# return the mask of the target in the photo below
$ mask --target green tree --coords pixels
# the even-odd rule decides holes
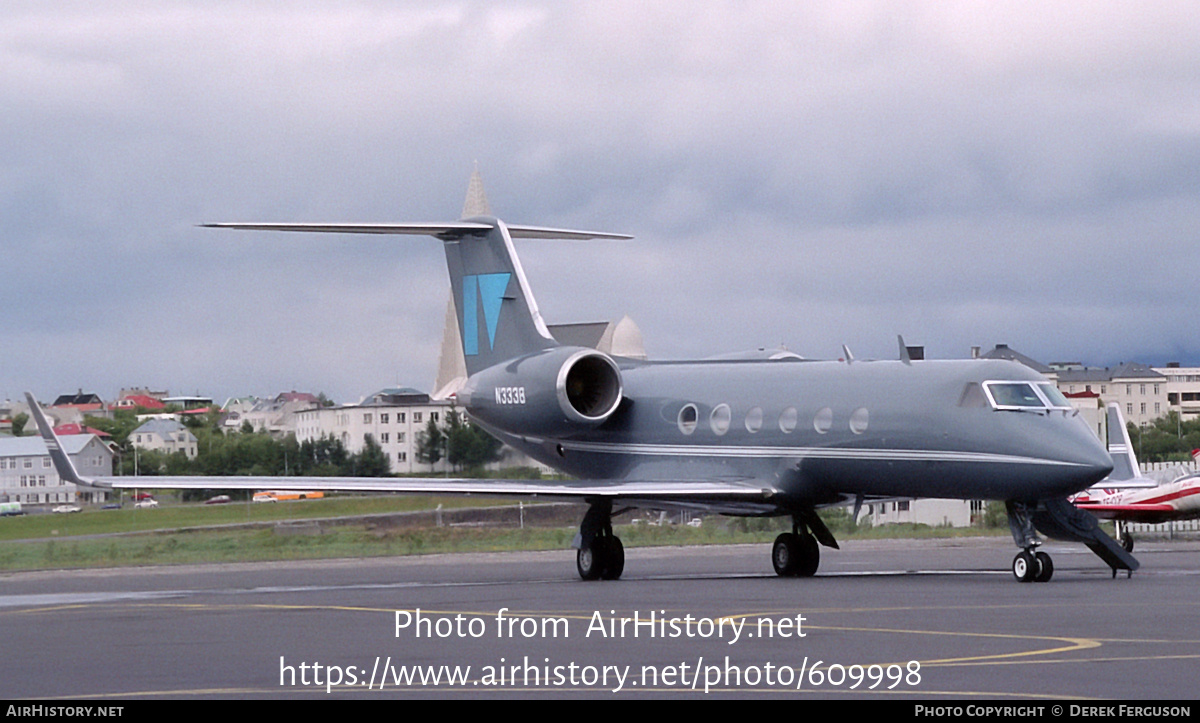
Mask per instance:
[[[351,468],[349,472],[349,476],[370,477],[378,477],[391,476],[390,461],[381,446],[377,443],[372,435],[368,434],[364,438],[364,446],[361,451],[351,456],[350,462]]]
[[[28,422],[29,418],[28,414],[24,413],[20,413],[15,416],[12,421],[11,431],[13,436],[16,437],[24,436],[24,428]]]
[[[447,461],[457,469],[479,469],[489,463],[499,459],[502,444],[481,428],[463,417],[457,410],[452,408],[447,414],[446,446],[447,450]]]
[[[1135,451],[1142,462],[1174,462],[1191,460],[1190,450],[1200,448],[1200,419],[1182,421],[1177,412],[1173,411],[1159,418],[1144,427],[1139,427],[1127,422],[1127,428]]]
[[[420,464],[434,465],[442,459],[446,441],[445,436],[434,420],[430,418],[424,431],[417,433],[415,455],[416,459]]]

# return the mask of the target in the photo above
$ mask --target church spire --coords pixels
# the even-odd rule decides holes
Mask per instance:
[[[476,166],[470,178],[466,197],[462,211],[461,219],[466,219],[477,216],[491,216],[491,211],[484,191],[482,178],[476,161]]]

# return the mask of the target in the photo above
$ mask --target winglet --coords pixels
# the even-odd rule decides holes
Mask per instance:
[[[912,360],[907,347],[902,336],[898,334],[897,337],[899,348],[899,360],[906,365],[911,365]]]
[[[80,486],[97,487],[95,480],[91,478],[85,478],[79,474],[69,456],[62,447],[59,440],[45,414],[38,403],[30,392],[25,393],[31,414],[44,441],[56,471],[62,481]]]

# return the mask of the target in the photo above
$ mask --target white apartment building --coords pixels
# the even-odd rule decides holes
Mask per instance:
[[[1065,394],[1092,392],[1098,394],[1104,405],[1117,402],[1123,413],[1126,421],[1138,426],[1150,423],[1168,412],[1167,377],[1157,370],[1140,363],[1124,363],[1112,368],[1087,368],[1073,364],[1054,364],[1057,369],[1057,387]]]
[[[1186,421],[1200,417],[1200,367],[1182,367],[1177,363],[1170,363],[1165,367],[1155,367],[1154,371],[1162,375],[1165,379],[1165,388],[1167,407],[1168,411],[1174,411],[1180,414],[1182,420]]]
[[[102,502],[107,499],[107,492],[80,488],[61,480],[54,468],[43,439],[39,436],[0,437],[0,501],[18,502],[24,505],[57,504],[80,502]],[[80,473],[87,476],[111,476],[113,469],[113,453],[99,438],[91,434],[61,436],[60,442]]]
[[[450,401],[433,401],[428,395],[411,388],[388,388],[368,395],[360,404],[311,409],[295,412],[296,436],[298,442],[316,441],[325,436],[340,440],[349,452],[358,453],[364,448],[367,435],[372,436],[388,457],[392,472],[397,474],[447,471],[447,465],[444,459],[435,465],[422,464],[416,461],[417,435],[425,430],[431,418],[438,425],[444,424],[446,414],[451,408]]]

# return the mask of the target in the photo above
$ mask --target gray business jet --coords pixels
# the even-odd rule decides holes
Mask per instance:
[[[997,360],[930,361],[910,359],[902,340],[897,361],[858,361],[847,352],[840,361],[811,361],[787,352],[769,350],[695,361],[652,362],[611,356],[594,349],[559,345],[547,330],[513,246],[514,238],[625,239],[629,236],[507,224],[489,215],[445,223],[379,224],[238,223],[204,224],[219,228],[305,232],[429,235],[443,243],[468,375],[456,402],[478,423],[507,444],[578,479],[570,481],[351,478],[83,477],[74,467],[30,394],[30,408],[61,478],[74,484],[101,488],[286,489],[526,496],[582,500],[589,505],[574,542],[579,576],[586,580],[620,578],[624,567],[624,549],[612,526],[613,517],[634,508],[695,510],[739,516],[790,516],[793,530],[778,536],[771,551],[774,570],[781,576],[811,576],[819,569],[819,546],[839,547],[816,510],[833,505],[854,505],[856,515],[864,503],[901,498],[943,498],[1005,501],[1018,552],[1011,570],[1020,581],[1049,581],[1054,567],[1036,532],[1086,543],[1114,569],[1134,570],[1139,563],[1097,527],[1095,518],[1071,505],[1066,498],[1099,482],[1113,469],[1113,459],[1052,384],[1019,363]]]

